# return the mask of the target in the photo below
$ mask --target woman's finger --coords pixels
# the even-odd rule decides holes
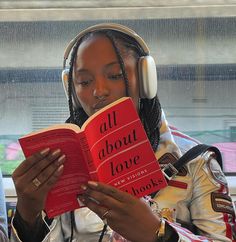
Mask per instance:
[[[37,176],[33,178],[32,183],[37,186],[37,182],[39,182],[41,184],[48,183],[48,179],[49,181],[50,179],[60,166],[64,163],[65,159],[65,155],[61,155],[61,156],[45,168],[38,174],[37,175]],[[37,180],[36,181],[36,182],[33,181]]]
[[[65,155],[62,155],[54,162],[50,165],[48,166],[40,173],[35,177],[31,181],[32,186],[37,189],[44,188],[45,185],[47,191],[56,181],[61,173],[64,167],[63,164],[65,160]]]
[[[93,181],[89,181],[87,185],[89,188],[93,190],[107,195],[121,202],[125,202],[135,200],[135,197],[114,187],[103,183]]]
[[[26,184],[31,182],[34,179],[39,176],[39,174],[44,177],[43,180],[44,181],[48,179],[47,169],[46,168],[51,166],[51,170],[55,170],[56,164],[58,163],[58,159],[60,159],[61,151],[58,149],[52,152],[51,152],[42,159],[40,161],[39,156],[40,158],[42,157],[40,153],[37,153],[32,156],[28,159],[27,159],[23,162],[24,164],[23,166],[19,166],[13,174],[12,176],[14,181],[18,183],[22,181]],[[35,165],[30,165],[31,161]]]
[[[39,186],[39,190],[41,190],[45,195],[57,181],[63,172],[64,166],[62,163],[49,177],[43,184]]]
[[[45,158],[49,155],[50,150],[51,149],[47,148],[43,150],[39,152],[38,152],[31,156],[27,158],[27,159],[20,163],[20,164],[15,170],[13,173],[13,176],[16,177],[21,176],[26,172],[33,166],[38,162]]]
[[[110,218],[111,214],[111,210],[113,214],[117,210],[113,205],[111,209],[103,204],[101,204],[96,200],[92,197],[89,196],[85,194],[83,195],[79,195],[78,198],[82,203],[86,205],[89,209],[96,213],[102,220]]]
[[[84,190],[85,188],[85,193],[83,197],[85,205],[100,216],[101,217],[102,216],[104,212],[104,208],[107,209],[112,210],[112,212],[122,216],[123,214],[127,214],[130,207],[135,207],[138,202],[138,199],[126,193],[108,185],[106,185],[102,183],[93,182],[89,182],[88,186],[83,186]],[[117,218],[121,216],[116,216]]]
[[[120,210],[123,204],[123,202],[118,200],[111,196],[100,191],[97,191],[92,189],[88,187],[85,192],[84,195],[86,206],[90,207],[91,206],[96,208],[94,208],[95,210],[98,205],[98,212],[97,210],[94,212],[99,213],[99,206],[101,207],[112,208],[116,210]]]

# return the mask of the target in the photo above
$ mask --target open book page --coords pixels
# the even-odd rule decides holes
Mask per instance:
[[[85,130],[86,135],[95,167],[93,171],[89,170],[91,174],[97,173],[99,181],[109,184],[138,197],[141,197],[156,191],[166,186],[166,181],[161,170],[138,115],[134,106],[131,98],[121,98],[119,104],[109,108],[106,112],[100,113],[96,118],[87,123]]]
[[[44,128],[31,132],[28,134],[23,136],[22,138],[24,138],[34,136],[41,133],[45,133],[49,131],[56,130],[64,129],[68,130],[67,129],[76,132],[74,133],[78,133],[82,131],[82,129],[80,129],[80,127],[75,124],[69,123],[64,123],[62,124],[58,124],[52,125],[46,128]]]
[[[36,135],[21,138],[19,141],[23,149],[25,156],[27,157],[34,153],[47,147],[50,147],[52,150],[60,148],[65,155],[66,153],[66,160],[64,164],[64,170],[62,175],[59,180],[51,190],[47,196],[46,205],[45,209],[48,216],[51,217],[62,213],[68,211],[74,210],[80,206],[77,200],[77,194],[82,193],[81,184],[85,184],[90,178],[86,162],[84,162],[84,152],[81,147],[83,144],[84,137],[83,133],[75,134],[72,130],[66,129],[53,129],[43,133],[39,133]]]

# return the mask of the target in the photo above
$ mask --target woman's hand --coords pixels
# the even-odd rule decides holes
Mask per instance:
[[[113,230],[121,235],[128,240],[135,242],[151,242],[155,241],[157,237],[155,232],[159,229],[160,225],[160,221],[159,217],[152,213],[150,208],[145,201],[136,198],[125,192],[123,192],[111,186],[102,183],[96,182],[88,182],[87,186],[81,186],[85,191],[84,195],[79,197],[80,200],[85,203],[85,205],[97,214],[102,219],[106,219],[108,224]]]
[[[60,150],[49,151],[51,149],[45,149],[40,152],[36,153],[25,160],[19,165],[13,173],[12,176],[15,186],[18,199],[17,202],[17,209],[21,216],[29,225],[33,225],[38,215],[40,214],[44,207],[46,198],[48,192],[58,179],[62,173],[63,169],[63,164],[65,160],[65,155],[62,155]]]

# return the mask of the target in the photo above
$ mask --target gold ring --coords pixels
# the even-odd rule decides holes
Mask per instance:
[[[102,219],[105,225],[106,223],[107,225],[107,220],[106,216],[109,214],[110,210],[109,209],[105,211],[101,218],[102,218]]]
[[[38,187],[42,184],[41,183],[37,177],[34,179],[33,179],[32,183],[37,187]]]

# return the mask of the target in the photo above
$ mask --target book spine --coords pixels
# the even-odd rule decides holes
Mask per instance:
[[[88,168],[88,172],[89,170],[91,180],[99,181],[98,180],[98,176],[96,171],[95,173],[96,169],[96,168],[93,161],[92,155],[90,151],[89,145],[88,144],[87,139],[85,135],[84,135],[80,137],[80,142],[83,153],[84,158]]]

